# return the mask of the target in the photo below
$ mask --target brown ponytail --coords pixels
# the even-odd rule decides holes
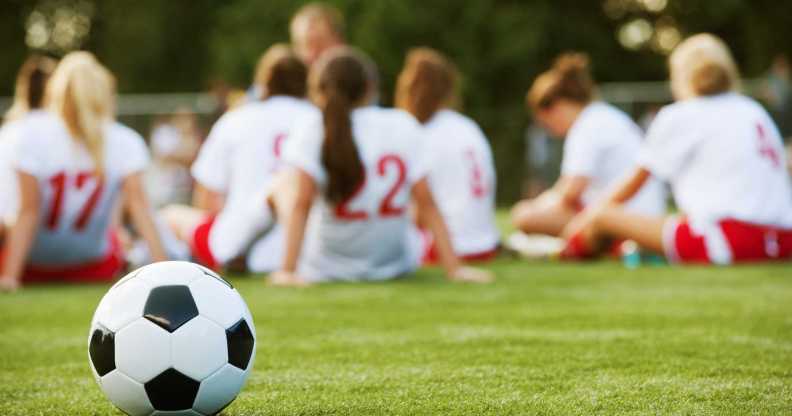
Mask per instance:
[[[254,81],[263,93],[262,99],[280,95],[301,98],[305,97],[307,92],[307,76],[308,70],[306,66],[289,46],[285,44],[275,44],[267,50],[258,62]]]
[[[527,95],[527,103],[530,109],[535,110],[546,109],[553,105],[558,99],[564,99],[584,105],[589,103],[593,99],[594,91],[594,83],[589,71],[589,59],[587,55],[582,53],[565,53],[557,58],[552,68],[539,76],[533,84]]]
[[[367,96],[368,82],[364,59],[355,51],[349,48],[340,48],[327,53],[314,67],[311,73],[311,89],[315,101],[322,110],[324,126],[324,138],[321,155],[321,161],[328,175],[325,197],[330,203],[339,203],[352,195],[364,180],[365,175],[364,167],[354,140],[350,115],[353,109],[363,103]]]
[[[22,65],[16,78],[15,93],[13,104],[11,108],[5,115],[5,121],[12,121],[20,118],[31,110],[43,107],[44,95],[46,83],[48,79],[55,69],[57,62],[53,59],[45,56],[37,55],[32,55]]]
[[[409,111],[420,123],[426,123],[442,108],[455,105],[458,101],[458,74],[456,69],[441,53],[429,48],[417,48],[410,51],[407,56],[404,68],[400,74],[397,83],[396,100],[396,107]]]

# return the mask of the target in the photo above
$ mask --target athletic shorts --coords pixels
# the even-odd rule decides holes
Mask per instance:
[[[23,285],[33,283],[89,283],[110,282],[122,274],[126,266],[122,247],[117,234],[113,232],[109,235],[110,243],[110,251],[103,259],[82,264],[59,266],[45,266],[27,265],[23,271],[22,280]],[[2,266],[3,253],[0,253],[0,266]]]
[[[669,261],[681,263],[728,264],[734,263],[772,261],[792,258],[792,229],[784,229],[754,224],[728,219],[716,222],[700,230],[694,230],[686,218],[673,217],[665,223],[663,241],[665,253]]]
[[[216,216],[210,215],[200,224],[195,228],[190,245],[193,259],[204,266],[216,271],[219,270],[219,265],[214,256],[211,250],[209,239],[211,231],[216,219]]]
[[[422,248],[421,263],[429,265],[438,263],[440,259],[437,249],[436,242],[431,233],[425,230],[420,230],[420,235]],[[490,261],[496,258],[499,252],[498,246],[492,247],[492,249],[476,253],[471,253],[463,255],[459,255],[459,258],[464,261],[473,263]]]

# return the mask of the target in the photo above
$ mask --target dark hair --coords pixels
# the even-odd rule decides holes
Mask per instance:
[[[324,197],[331,203],[339,203],[353,194],[364,180],[365,176],[364,167],[354,140],[350,115],[351,111],[366,99],[369,84],[363,56],[351,48],[344,47],[328,52],[313,68],[310,75],[312,94],[323,112],[324,135],[321,156],[321,161],[328,174],[328,180]]]
[[[458,83],[458,73],[455,67],[441,53],[429,48],[417,48],[408,52],[404,68],[398,78],[396,96],[396,106],[409,112],[422,123],[427,122],[439,109],[456,104]]]
[[[593,98],[594,83],[589,70],[589,59],[587,55],[582,53],[565,53],[557,58],[552,68],[537,77],[527,95],[527,104],[532,110],[546,109],[553,105],[558,99],[565,99],[582,104],[588,104]]]
[[[256,70],[255,83],[262,89],[265,98],[278,95],[283,95],[297,97],[305,97],[307,90],[307,82],[308,68],[287,44],[276,44],[271,47],[263,54],[258,63]]]
[[[16,79],[16,87],[14,102],[13,106],[6,115],[6,120],[16,119],[22,116],[30,110],[35,109],[42,108],[44,104],[46,84],[49,78],[54,71],[57,63],[54,59],[41,55],[31,55],[21,66]]]

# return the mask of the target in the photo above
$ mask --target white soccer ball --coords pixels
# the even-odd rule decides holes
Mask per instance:
[[[227,281],[208,269],[189,262],[161,262],[138,269],[117,282],[102,299],[93,317],[89,337],[89,361],[98,384],[112,403],[128,415],[214,415],[229,405],[237,396],[251,371],[256,347],[255,329],[251,315],[242,297]]]

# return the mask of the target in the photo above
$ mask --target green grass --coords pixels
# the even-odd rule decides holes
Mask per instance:
[[[609,262],[575,265],[524,262],[503,259],[490,266],[498,275],[498,282],[486,287],[448,284],[437,270],[423,270],[414,277],[381,284],[334,284],[301,290],[267,288],[260,280],[239,278],[233,280],[252,310],[259,335],[255,370],[237,401],[226,411],[226,415],[415,414],[792,414],[792,273],[788,265],[729,268],[643,268],[631,271]],[[32,287],[12,296],[0,296],[0,415],[119,415],[104,397],[92,379],[87,360],[87,333],[91,314],[107,287],[87,286],[79,287]]]

